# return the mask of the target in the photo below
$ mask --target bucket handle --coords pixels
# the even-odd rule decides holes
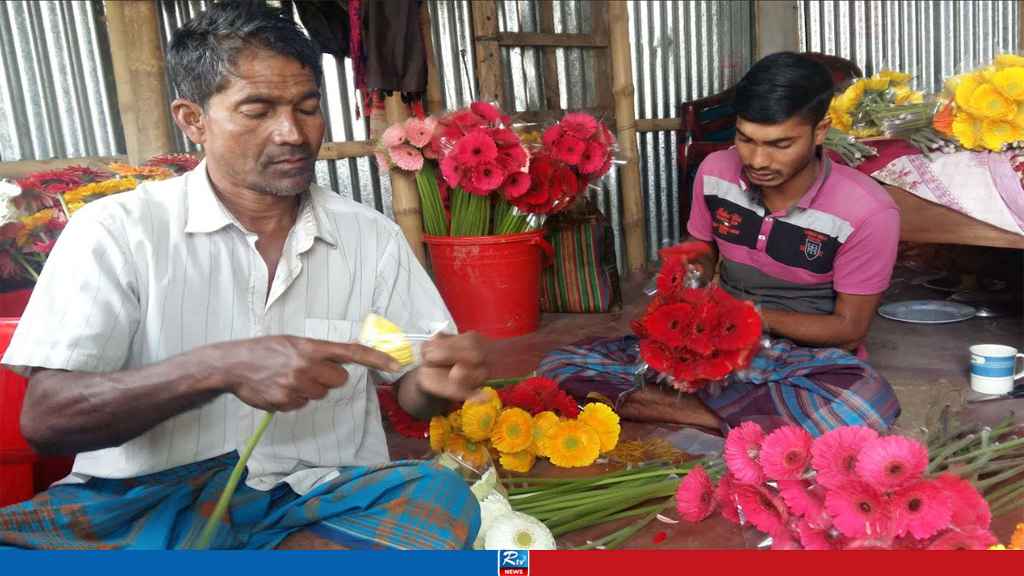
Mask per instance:
[[[542,264],[542,267],[550,266],[554,260],[554,250],[551,244],[541,236],[530,239],[530,243],[538,246],[541,250],[544,256]]]

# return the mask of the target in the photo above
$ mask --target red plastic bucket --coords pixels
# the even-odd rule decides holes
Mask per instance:
[[[544,254],[550,256],[552,247],[544,240],[542,230],[520,234],[470,237],[448,237],[424,236],[429,252],[435,282],[460,331],[476,331],[493,338],[506,338],[526,334],[536,330],[539,324],[540,274]]]
[[[29,499],[34,495],[33,467],[35,456],[20,433],[20,416],[27,380],[6,369],[0,369],[0,507]],[[0,356],[6,351],[18,322],[18,318],[0,318]]]

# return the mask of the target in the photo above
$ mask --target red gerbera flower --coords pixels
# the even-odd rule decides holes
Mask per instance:
[[[508,175],[505,181],[502,189],[506,197],[510,199],[518,198],[524,194],[529,190],[530,182],[530,177],[527,173],[521,172],[513,172]]]
[[[508,172],[513,172],[520,171],[527,166],[528,154],[522,146],[518,144],[514,146],[500,146],[497,158],[497,162]]]
[[[492,138],[482,129],[473,129],[457,141],[454,148],[454,155],[459,165],[467,167],[474,167],[482,163],[495,161],[497,157],[497,146]]]
[[[581,173],[593,179],[599,178],[605,174],[599,170],[604,166],[609,151],[607,147],[599,142],[592,141],[587,143],[582,155],[578,166]]]
[[[662,248],[659,252],[661,259],[680,258],[687,261],[692,261],[711,253],[711,249],[708,243],[701,241],[691,240],[668,247]]]
[[[658,293],[667,296],[675,295],[683,289],[687,273],[687,264],[685,260],[674,258],[664,260],[661,269],[657,275],[656,282]]]
[[[556,142],[558,141],[562,134],[562,130],[561,125],[555,124],[544,131],[542,135],[542,142],[544,147],[550,149],[554,148]]]
[[[712,336],[717,333],[720,320],[720,313],[713,300],[707,299],[699,307],[692,325],[690,338],[687,343],[688,348],[702,355],[710,354],[713,350]]]
[[[585,147],[585,142],[577,137],[563,133],[554,146],[552,153],[555,158],[573,166],[577,165],[581,160]]]
[[[473,173],[473,184],[475,188],[488,193],[498,188],[505,180],[506,174],[496,162],[482,162],[475,167]]]
[[[573,112],[565,115],[559,123],[563,132],[566,132],[578,138],[583,139],[589,138],[599,130],[598,122],[594,117],[589,114],[581,112]]]
[[[579,409],[574,399],[559,387],[557,382],[549,378],[541,377],[533,377],[522,381],[498,392],[503,404],[521,408],[535,415],[543,411],[553,411],[564,417],[575,418],[579,413]]]
[[[701,380],[716,381],[724,378],[733,371],[733,366],[726,357],[725,357],[716,350],[712,350],[710,354],[699,359],[695,362],[693,369],[695,374],[694,379]]]
[[[501,116],[500,111],[494,106],[486,102],[477,101],[470,104],[471,111],[487,122],[495,122],[499,120]]]
[[[754,306],[748,302],[743,302],[734,300],[721,307],[720,322],[713,337],[713,344],[719,348],[727,350],[735,350],[748,349],[760,339],[762,331],[762,325],[760,316]]]
[[[663,305],[654,313],[647,316],[645,322],[645,327],[650,336],[673,348],[683,346],[686,341],[692,327],[691,324],[694,320],[694,307],[685,303]]]
[[[648,338],[643,338],[639,342],[641,356],[646,363],[656,371],[668,374],[672,374],[674,365],[672,350],[655,340]]]

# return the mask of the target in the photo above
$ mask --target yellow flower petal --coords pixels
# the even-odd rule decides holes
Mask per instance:
[[[920,92],[912,90],[909,86],[902,85],[894,88],[893,93],[895,99],[895,103],[899,105],[911,103],[919,103],[923,101],[923,94]]]
[[[1000,70],[994,74],[993,85],[1006,97],[1016,101],[1024,100],[1024,67],[1009,67]]]
[[[553,411],[544,411],[534,416],[533,421],[534,426],[533,431],[534,439],[530,449],[538,456],[547,457],[549,454],[547,448],[547,443],[554,429],[561,420]]]
[[[435,416],[430,420],[429,431],[429,440],[431,449],[435,452],[439,452],[443,450],[449,436],[453,431],[448,419],[442,416]]]
[[[506,470],[516,472],[524,473],[529,472],[535,463],[536,457],[532,452],[524,451],[512,453],[502,453],[500,457],[500,463]]]
[[[887,90],[890,86],[890,79],[882,77],[874,77],[863,80],[865,91],[871,91],[878,92]]]
[[[967,112],[959,111],[955,115],[952,124],[952,136],[966,149],[976,150],[981,148],[981,131],[980,122]]]
[[[982,144],[989,150],[998,152],[1004,149],[1007,144],[1020,140],[1020,130],[1014,125],[1008,122],[997,120],[986,120],[982,122]]]
[[[977,73],[964,74],[954,78],[952,82],[956,104],[962,109],[966,111],[972,111],[970,103],[972,95],[985,82],[981,74]]]
[[[1016,550],[1024,550],[1024,522],[1017,524],[1017,525],[1009,543],[1009,548]]]
[[[452,433],[449,437],[445,446],[445,450],[462,461],[463,463],[477,471],[482,473],[484,467],[491,458],[484,444],[471,441],[459,434]]]
[[[598,457],[601,445],[599,436],[593,428],[577,420],[560,421],[552,432],[552,437],[548,442],[549,458],[552,464],[561,467],[583,467],[592,464]]]
[[[1016,113],[1016,106],[1014,102],[1004,96],[990,83],[980,84],[970,97],[968,111],[983,118],[1010,120]]]
[[[491,435],[491,442],[493,446],[503,453],[514,453],[527,450],[533,442],[533,420],[530,414],[521,408],[513,407],[501,411]]]
[[[902,72],[890,70],[881,70],[876,76],[880,78],[888,79],[892,85],[908,83],[912,78],[910,74]]]
[[[447,418],[451,427],[454,432],[461,432],[462,421],[461,414],[461,410],[457,410],[449,414]]]
[[[500,411],[503,406],[497,391],[491,387],[484,387],[479,390],[478,396],[474,398],[472,402],[467,400],[466,404],[477,403],[475,404],[488,403],[494,405],[495,409]]]
[[[586,405],[577,419],[595,430],[599,437],[601,445],[600,452],[606,453],[614,449],[617,445],[621,429],[618,416],[608,405],[597,402],[593,402]]]
[[[994,62],[997,68],[1012,67],[1024,67],[1024,57],[1013,54],[1001,54],[995,57]]]
[[[498,409],[490,402],[481,404],[477,403],[466,403],[461,411],[461,432],[469,439],[477,442],[488,440],[493,429],[498,416]]]

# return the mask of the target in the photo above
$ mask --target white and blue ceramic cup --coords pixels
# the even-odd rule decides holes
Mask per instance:
[[[1024,354],[1018,353],[1017,349],[1005,345],[983,344],[970,347],[971,359],[971,388],[977,392],[990,395],[1001,395],[1010,393],[1013,389],[1015,380],[1024,377],[1024,369],[1016,371],[1016,360],[1020,358],[1024,359]]]

